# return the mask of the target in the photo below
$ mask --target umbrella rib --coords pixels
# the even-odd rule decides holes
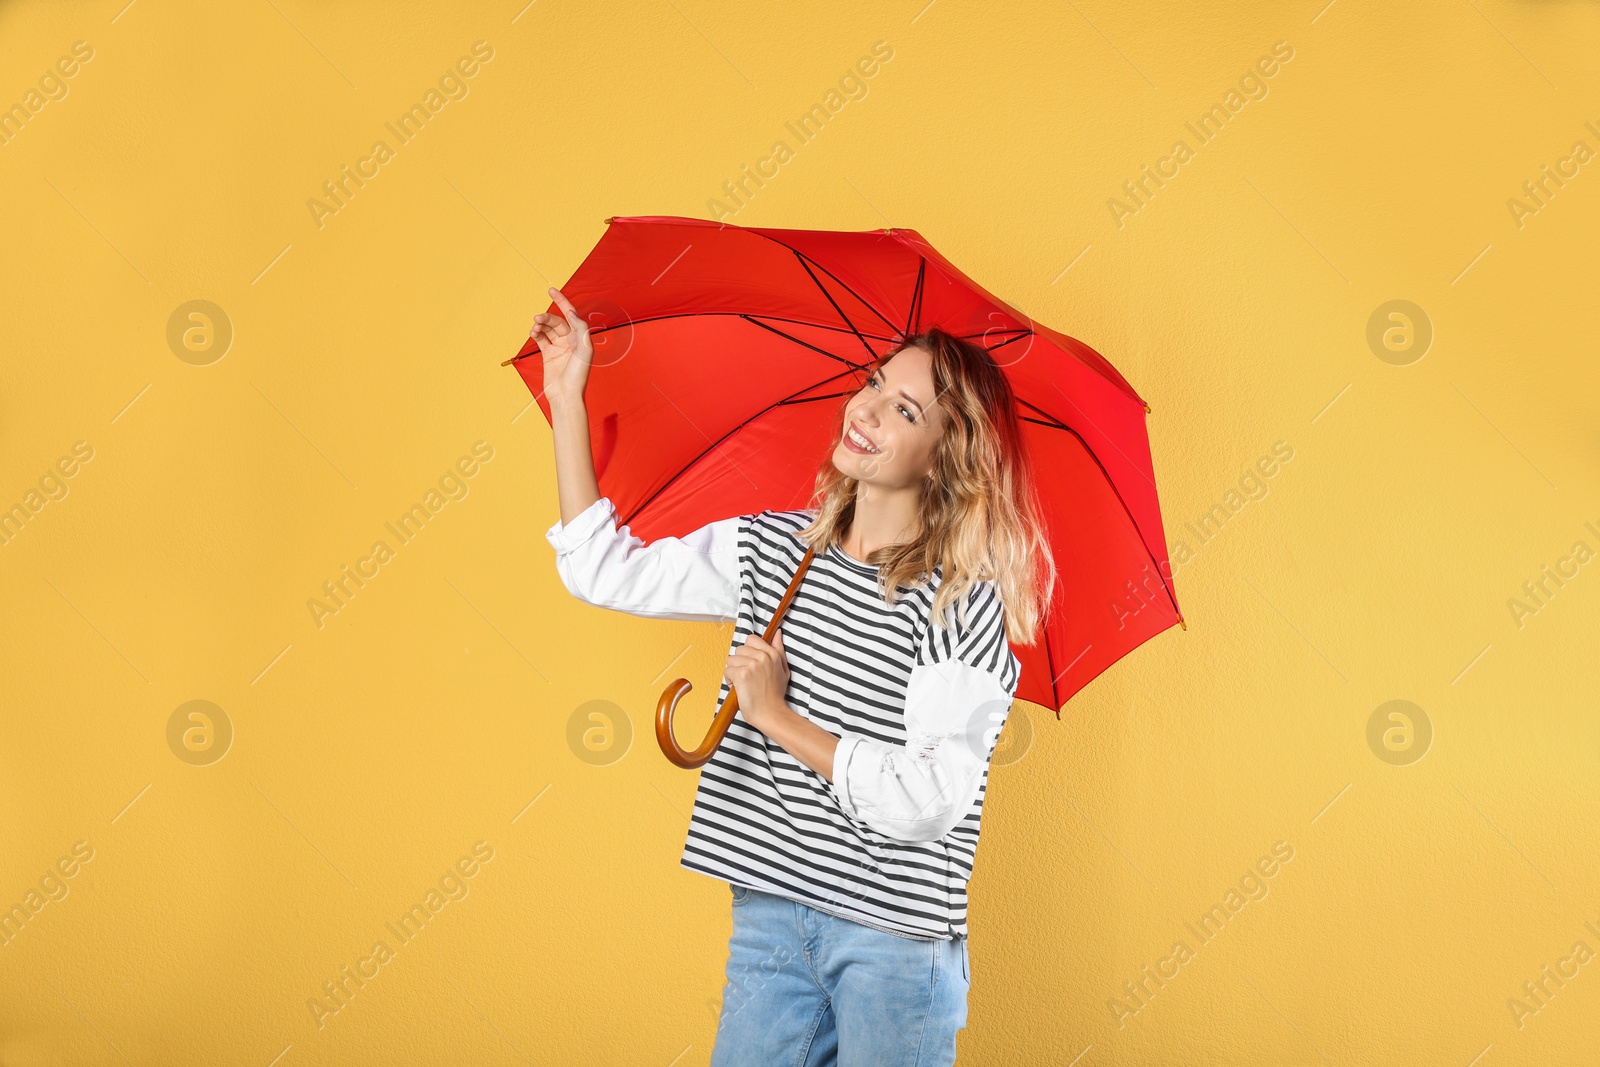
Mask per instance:
[[[1046,633],[1044,643],[1044,648],[1047,664],[1047,669],[1050,674],[1051,701],[1054,706],[1059,698],[1058,685],[1059,677],[1054,670],[1053,657],[1050,648],[1050,643]],[[1060,717],[1060,707],[1056,705],[1054,709],[1059,721]]]
[[[1039,413],[1044,419],[1027,419],[1033,421],[1059,429],[1070,430],[1066,425],[1057,418],[1036,405],[1019,397],[1016,402],[1020,405],[1027,407]]]
[[[851,393],[838,393],[836,394],[824,394],[816,396],[804,397],[796,399],[788,399],[780,401],[774,406],[789,406],[829,399],[841,398],[852,395]]]
[[[1124,380],[1118,381],[1107,376],[1104,372],[1073,353],[1064,353],[1083,364],[1100,376],[1104,378],[1120,391],[1142,404],[1144,403],[1130,384]],[[865,300],[850,287],[818,262],[817,266],[842,286],[845,290],[849,292],[892,330],[896,328],[880,311],[869,302]],[[973,288],[978,288],[975,283],[961,275],[957,278],[951,276],[939,263],[943,262],[941,257],[940,261],[934,263],[935,269],[948,281],[954,284],[964,284]],[[798,250],[767,233],[754,229],[746,229],[742,232],[750,233],[794,251],[797,256],[801,256]],[[990,296],[990,305],[998,305],[1012,312],[1016,310],[997,298]],[[1120,374],[1113,366],[1111,370],[1120,378]],[[944,266],[950,266],[953,271],[954,267],[946,262]],[[1030,329],[1028,333],[1036,332]],[[1027,318],[1025,314],[1021,317]]]
[[[1012,328],[1014,329],[994,330],[987,330],[980,334],[961,335],[963,339],[974,340],[980,339],[991,334],[999,334],[1014,333],[1020,336],[1025,336],[1033,333],[1032,329],[1022,328]]]
[[[739,314],[758,319],[765,319],[785,322],[843,333],[847,328],[829,324],[816,323],[779,316],[769,315],[749,315],[745,313],[715,313],[719,314]],[[858,331],[852,331],[871,339],[893,343],[896,338],[872,333],[862,334]]]
[[[927,261],[925,256],[919,256],[919,267],[904,334],[912,334],[914,326],[920,325],[920,307],[923,290]]]
[[[805,257],[795,249],[794,253],[813,282],[828,300],[843,321],[848,325],[866,350],[869,356],[876,357],[872,349],[855,325],[843,311],[837,302],[823,285],[812,270]]]
[[[1027,337],[1033,336],[1033,330],[1028,330],[990,347],[988,351],[992,352]]]
[[[824,355],[832,359],[837,360],[856,370],[862,369],[860,364],[853,363],[844,357],[828,351],[769,325],[749,315],[739,316],[754,324],[770,331],[796,344]]]
[[[839,374],[811,384],[771,404],[742,421],[710,445],[669,479],[628,515],[626,522],[630,523],[662,493],[722,443],[753,422],[776,408],[796,401],[802,394],[843,376]]]
[[[840,279],[820,263],[809,259],[792,246],[764,232],[754,229],[746,229],[742,232],[751,233],[763,239],[768,240],[790,250],[801,260],[802,264],[811,262],[836,282],[883,322],[891,331],[897,329],[894,323],[888,320],[876,307],[856,293],[854,289]],[[841,317],[855,330],[854,324],[840,311]],[[824,294],[832,303],[832,298],[823,287]],[[817,281],[818,287],[822,288],[821,283]],[[815,274],[811,279],[816,282]]]
[[[1056,417],[1046,412],[1041,408],[1027,401],[1018,398],[1018,403],[1039,412],[1042,415],[1051,420],[1049,423],[1040,423],[1043,424],[1048,425],[1063,429],[1070,429],[1065,424],[1060,422]],[[1156,488],[1155,482],[1141,471],[1141,476],[1151,485],[1153,489]],[[1130,465],[1134,465],[1132,460],[1118,447],[1118,451],[1125,459],[1129,459]],[[1070,398],[1066,398],[1063,392],[1063,397],[1067,399],[1069,403],[1073,403]],[[1091,425],[1096,425],[1096,429],[1100,428],[1090,420]],[[1082,409],[1078,408],[1081,415],[1082,413]],[[1057,391],[1060,392],[1059,387],[1057,387]],[[1040,420],[1029,420],[1027,421],[1038,421]],[[1113,447],[1117,446],[1112,442]],[[1072,405],[1077,408],[1076,404]],[[1109,438],[1109,435],[1105,435]]]
[[[1172,604],[1175,614],[1181,615],[1167,576],[1162,574],[1159,563],[1145,541],[1139,526],[1116,484],[1094,451],[1076,430],[1066,425],[1036,406],[1018,398],[1018,403],[1046,415],[1049,421],[1022,416],[1021,420],[1065,431],[1075,437],[1088,455],[1093,459],[1122,508],[1134,530],[1140,533],[1139,542],[1163,583],[1163,588]]]
[[[813,263],[822,271],[858,300],[865,307],[880,319],[891,330],[897,329],[894,323],[890,322],[879,310],[836,275],[819,262],[811,260],[795,250],[795,254],[801,257],[803,261]]]
[[[644,323],[679,318],[704,316],[709,317],[724,316],[751,317],[747,312],[721,312],[705,311],[672,313],[630,320],[596,328],[591,326],[591,336],[609,331]],[[847,332],[847,328],[829,324],[809,322],[803,320],[797,320],[781,316],[765,315],[759,317],[838,332]],[[891,341],[894,338],[873,334],[866,334],[874,340]]]

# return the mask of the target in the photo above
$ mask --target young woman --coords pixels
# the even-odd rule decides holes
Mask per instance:
[[[877,359],[836,418],[833,450],[819,471],[811,509],[749,513],[646,544],[618,522],[613,503],[598,493],[583,399],[592,353],[586,325],[559,290],[549,290],[562,315],[540,314],[534,322],[553,425],[561,519],[547,532],[565,588],[587,603],[649,617],[737,622],[718,703],[737,687],[740,711],[701,774],[681,866],[731,883],[733,926],[713,1067],[753,1064],[940,1065],[954,1063],[956,1032],[966,1025],[969,974],[966,886],[973,868],[990,756],[1017,689],[1021,667],[1008,642],[1031,644],[1056,578],[1021,442],[1013,394],[987,350],[933,327]],[[809,545],[817,551],[771,645],[761,636]]]

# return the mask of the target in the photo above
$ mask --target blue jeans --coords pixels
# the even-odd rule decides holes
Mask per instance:
[[[970,977],[966,939],[926,940],[910,938],[840,918],[774,894],[733,885],[732,932],[720,1018],[710,1067],[946,1067],[955,1061],[956,1032],[966,1026]]]

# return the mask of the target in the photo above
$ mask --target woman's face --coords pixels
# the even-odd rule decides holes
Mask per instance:
[[[936,444],[944,428],[946,413],[935,401],[931,356],[921,348],[910,346],[881,364],[846,407],[843,433],[831,457],[840,473],[888,490],[911,487],[923,482],[932,467]],[[852,431],[870,442],[869,451],[859,450]]]

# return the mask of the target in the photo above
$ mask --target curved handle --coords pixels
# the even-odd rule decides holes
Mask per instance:
[[[692,689],[692,683],[682,677],[670,683],[659,699],[656,715],[656,735],[658,744],[670,762],[684,769],[694,769],[709,761],[730,726],[738,707],[737,694],[732,688],[712,724],[704,741],[696,749],[686,751],[677,743],[673,731],[673,718],[678,700]]]
[[[677,743],[673,729],[673,720],[678,701],[693,688],[688,679],[678,678],[667,686],[658,701],[655,723],[656,738],[659,746],[669,761],[683,769],[694,769],[709,761],[731,725],[739,706],[736,688],[730,687],[728,695],[715,716],[704,740],[694,750],[685,750]],[[769,643],[775,639],[782,618],[798,590],[801,578],[812,561],[814,550],[809,546],[762,638]]]

